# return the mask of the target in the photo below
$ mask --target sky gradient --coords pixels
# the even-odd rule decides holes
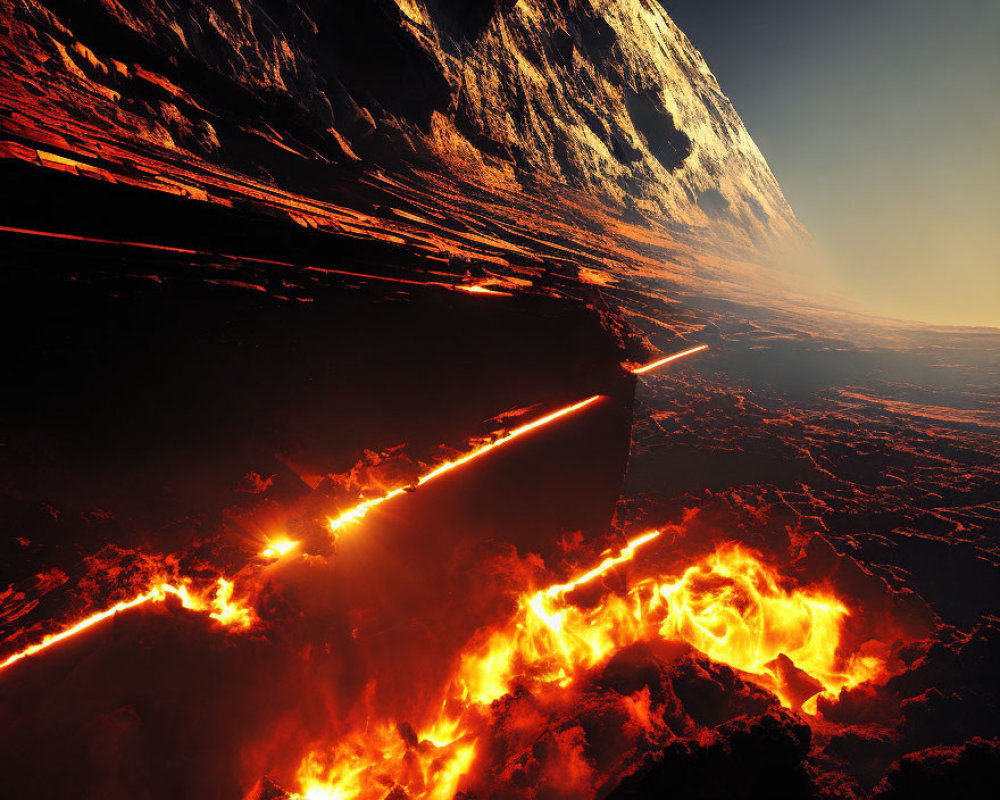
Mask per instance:
[[[936,323],[1000,326],[1000,2],[993,0],[760,0],[661,0],[663,6],[701,51],[774,171],[799,219],[814,234],[844,292],[875,313]]]

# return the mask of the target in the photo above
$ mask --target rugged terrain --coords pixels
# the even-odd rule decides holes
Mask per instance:
[[[647,0],[183,2],[0,0],[0,162],[7,384],[0,441],[0,506],[4,523],[0,660],[148,588],[150,577],[208,583],[227,575],[253,613],[177,597],[131,610],[0,671],[0,747],[11,797],[328,797],[525,797],[907,797],[972,791],[997,765],[997,601],[1000,511],[1000,332],[870,319],[819,296],[783,265],[810,245],[758,150],[698,53],[657,4]],[[784,653],[760,668],[706,638],[641,636],[553,681],[527,670],[473,708],[448,683],[518,614],[516,597],[582,572],[652,528],[662,536],[600,578],[600,592],[572,595],[591,625],[608,603],[738,542],[774,571],[782,603],[806,590],[844,603],[839,654],[871,668],[838,693]],[[417,476],[536,417],[597,394],[594,406],[380,507],[331,540],[325,519],[392,486],[417,488]],[[710,349],[646,374],[634,366],[702,343]],[[280,532],[299,543],[286,558],[261,555]]]

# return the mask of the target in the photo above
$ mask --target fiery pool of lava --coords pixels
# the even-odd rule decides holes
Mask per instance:
[[[393,787],[401,787],[408,797],[445,800],[454,796],[477,758],[479,738],[489,724],[491,704],[523,687],[533,693],[568,691],[579,678],[631,645],[656,639],[685,642],[716,661],[731,666],[778,695],[784,705],[797,708],[821,692],[830,696],[881,675],[886,665],[880,656],[846,652],[841,647],[841,625],[850,610],[830,587],[790,587],[762,557],[735,544],[720,547],[675,574],[663,574],[643,562],[640,553],[658,543],[663,532],[654,531],[635,538],[594,567],[567,581],[519,594],[516,614],[503,626],[481,631],[463,652],[426,719],[417,727],[401,720],[367,719],[362,729],[310,751],[297,774],[305,800],[356,800],[382,798]],[[615,592],[605,580],[627,567],[629,578],[626,589]]]

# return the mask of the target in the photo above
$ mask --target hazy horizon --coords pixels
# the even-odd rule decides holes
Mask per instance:
[[[1000,146],[1000,4],[986,0],[958,0],[943,7],[928,0],[880,0],[803,3],[793,0],[660,0],[668,13],[701,51],[764,154],[801,222],[809,229],[829,260],[844,292],[873,313],[940,324],[1000,326]]]

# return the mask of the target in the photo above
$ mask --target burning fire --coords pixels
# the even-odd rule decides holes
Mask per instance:
[[[234,583],[224,578],[218,578],[215,596],[206,604],[203,600],[188,601],[185,607],[197,611],[208,611],[211,618],[215,620],[222,625],[240,630],[246,630],[253,626],[256,621],[256,615],[252,608],[241,601],[234,601]]]
[[[596,602],[578,606],[573,595],[624,564],[632,564],[638,552],[660,538],[663,532],[654,531],[630,540],[619,552],[571,580],[519,595],[516,614],[507,624],[474,640],[458,659],[455,671],[444,688],[440,705],[420,731],[381,720],[327,748],[317,748],[303,760],[298,775],[304,800],[375,800],[397,785],[415,800],[448,800],[475,760],[477,739],[493,703],[521,685],[535,692],[567,690],[584,675],[627,646],[644,641],[683,641],[715,660],[746,673],[748,678],[775,692],[785,706],[797,706],[774,662],[782,655],[816,681],[817,690],[833,694],[879,675],[885,665],[875,657],[853,657],[841,652],[841,626],[850,611],[829,588],[789,588],[760,557],[736,545],[723,546],[676,574],[666,575],[633,563],[634,581],[625,592],[605,591]]]
[[[457,790],[459,781],[471,766],[476,754],[476,742],[473,736],[465,735],[453,741],[435,742],[432,731],[419,735],[411,729],[389,724],[379,724],[364,731],[353,734],[340,742],[330,751],[314,751],[307,756],[298,771],[304,791],[297,797],[303,800],[382,800],[394,785],[406,786],[410,797],[425,800],[451,800]]]
[[[164,582],[156,584],[147,591],[128,600],[122,601],[107,609],[89,616],[59,632],[48,635],[38,642],[10,656],[0,664],[2,670],[25,658],[32,656],[114,617],[118,613],[150,603],[165,601],[170,595],[178,599],[183,608],[195,612],[206,613],[222,626],[238,630],[247,630],[256,623],[256,616],[244,600],[234,600],[234,583],[224,578],[218,578],[214,593],[208,592],[201,593],[193,591],[189,582],[184,581],[174,584]]]
[[[686,642],[713,659],[761,679],[788,707],[794,704],[785,694],[771,664],[782,654],[833,694],[876,676],[882,663],[871,657],[844,660],[839,652],[841,624],[850,612],[833,592],[823,589],[784,589],[777,573],[753,554],[735,545],[721,548],[676,576],[650,575],[639,580],[623,595],[609,593],[592,607],[582,608],[569,601],[571,593],[633,558],[638,550],[661,536],[654,531],[632,540],[617,556],[606,558],[599,566],[573,580],[520,598],[518,615],[512,628],[495,632],[482,648],[464,657],[459,680],[462,697],[484,706],[507,693],[517,683],[569,685],[582,671],[594,667],[627,645],[656,638]]]

